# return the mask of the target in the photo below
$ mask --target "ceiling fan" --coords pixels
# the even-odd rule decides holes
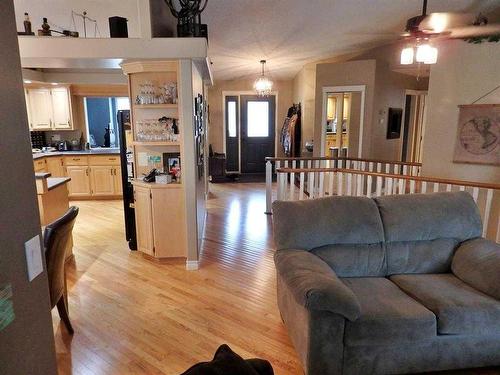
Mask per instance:
[[[422,14],[411,18],[407,20],[405,31],[402,35],[407,45],[401,52],[401,65],[407,65],[415,63],[433,64],[437,62],[437,48],[431,45],[431,40],[440,39],[466,39],[482,37],[500,37],[500,24],[489,24],[487,18],[482,14],[442,12],[434,13],[427,13],[427,0],[423,0]]]

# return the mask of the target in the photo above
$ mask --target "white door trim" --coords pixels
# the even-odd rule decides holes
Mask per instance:
[[[239,162],[238,167],[238,173],[241,173],[241,120],[240,122],[241,114],[241,96],[248,95],[256,95],[256,91],[246,90],[235,91],[231,90],[222,90],[222,103],[223,125],[223,151],[226,155],[226,132],[227,128],[226,113],[226,96],[238,96],[238,115],[237,122],[239,138],[238,143]],[[275,138],[274,142],[275,146],[274,155],[277,155],[279,137],[278,136],[278,91],[272,91],[270,95],[275,96]]]
[[[327,104],[327,94],[330,93],[357,92],[361,92],[361,108],[359,132],[358,154],[357,157],[362,158],[362,150],[364,127],[365,105],[366,85],[352,85],[350,86],[326,86],[322,88],[323,97],[322,110],[321,136],[320,151],[320,156],[325,156],[326,128]]]

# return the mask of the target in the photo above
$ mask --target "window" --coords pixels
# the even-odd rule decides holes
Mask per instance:
[[[237,116],[236,105],[236,101],[228,101],[228,117],[227,121],[228,127],[228,133],[229,137],[236,137],[237,135]]]
[[[247,129],[248,137],[269,137],[269,103],[266,101],[249,101],[247,104]]]
[[[110,147],[119,148],[119,136],[117,118],[117,112],[120,110],[130,110],[129,98],[125,97],[84,97],[85,118],[88,132],[88,138],[91,148],[105,147]],[[109,129],[109,146],[107,144],[107,129]]]

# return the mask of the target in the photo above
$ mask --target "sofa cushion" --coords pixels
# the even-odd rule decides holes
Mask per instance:
[[[355,322],[346,321],[345,328],[345,344],[350,345],[379,345],[402,342],[412,342],[436,337],[436,317],[431,311],[410,297],[389,280],[385,278],[366,278],[343,278],[342,280],[354,293],[360,303],[361,314]]]
[[[375,197],[379,209],[384,228],[387,253],[387,262],[388,274],[401,273],[433,273],[450,272],[451,260],[457,244],[461,242],[481,235],[482,226],[478,208],[468,192],[448,192],[444,193],[400,195]]]
[[[440,238],[435,240],[421,241],[390,242],[386,244],[387,270],[387,275],[406,273],[449,273],[453,257],[455,250],[459,243],[458,240],[451,238]]]
[[[500,334],[500,302],[491,297],[486,295],[466,284],[452,274],[423,274],[421,275],[394,275],[389,278],[405,292],[437,315],[438,334]]]
[[[277,250],[286,249],[298,249],[309,250],[319,247],[332,244],[341,244],[350,245],[380,243],[384,241],[382,224],[377,206],[372,199],[364,197],[344,197],[323,198],[305,201],[274,201],[273,206],[274,239]]]
[[[387,275],[385,252],[382,243],[374,244],[344,245],[341,244],[325,246],[313,249],[311,252],[320,258],[332,268],[339,277],[364,277],[379,276],[383,277]]]
[[[488,295],[500,300],[500,245],[484,238],[479,238],[462,243],[454,255],[452,263],[452,270],[455,275],[463,281]]]

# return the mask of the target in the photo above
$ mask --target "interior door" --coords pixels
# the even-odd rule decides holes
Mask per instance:
[[[265,157],[274,157],[275,143],[275,96],[262,97],[256,96],[241,96],[241,173],[265,173]]]

